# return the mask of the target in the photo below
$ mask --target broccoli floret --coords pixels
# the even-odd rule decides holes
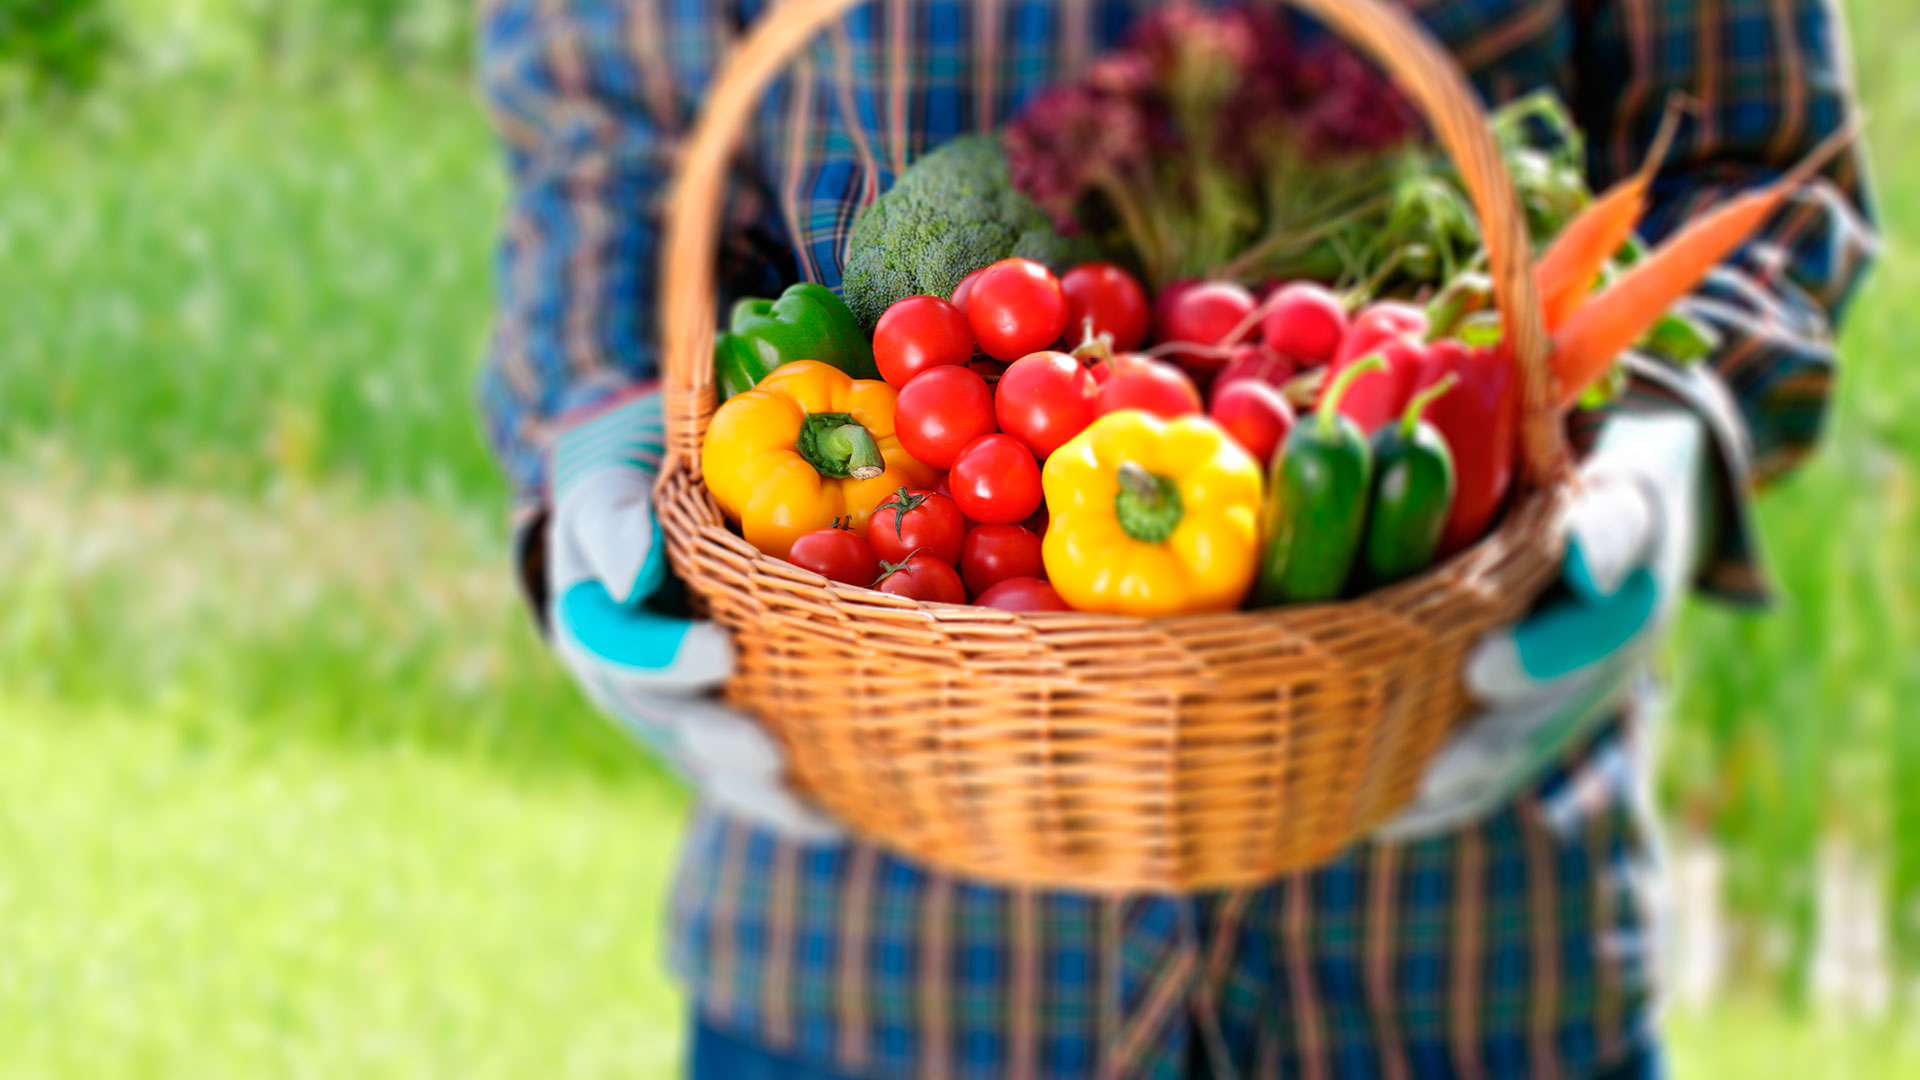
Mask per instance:
[[[1011,255],[1031,258],[1061,272],[1080,259],[1089,245],[1058,235],[1041,207],[1012,187],[1007,161],[996,137],[966,136],[949,141],[901,173],[893,187],[867,207],[852,226],[842,294],[856,317],[870,330],[887,307],[902,297],[923,293],[947,297],[966,274]]]

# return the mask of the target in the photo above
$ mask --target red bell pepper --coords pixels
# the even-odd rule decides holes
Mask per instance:
[[[1517,374],[1510,356],[1500,347],[1472,347],[1447,339],[1428,345],[1417,379],[1417,390],[1433,386],[1450,373],[1458,376],[1455,388],[1430,404],[1424,418],[1447,441],[1456,468],[1457,492],[1441,538],[1440,557],[1444,558],[1471,547],[1486,534],[1503,507],[1512,486],[1518,442],[1519,396]]]

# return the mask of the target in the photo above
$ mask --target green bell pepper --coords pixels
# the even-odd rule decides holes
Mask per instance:
[[[750,298],[739,300],[732,309],[729,329],[719,334],[715,346],[715,372],[722,399],[751,389],[764,377],[789,362],[815,359],[859,379],[879,379],[868,339],[839,295],[818,283],[801,283],[788,287],[778,299]]]
[[[1323,395],[1314,418],[1294,426],[1272,468],[1269,495],[1267,542],[1257,594],[1260,605],[1328,600],[1338,597],[1348,581],[1362,541],[1371,486],[1372,464],[1369,442],[1357,423],[1337,411],[1341,400],[1357,377],[1386,368],[1382,356],[1373,355],[1339,372]]]
[[[1459,377],[1452,373],[1413,398],[1400,422],[1379,429],[1372,441],[1375,475],[1363,559],[1370,585],[1387,585],[1414,575],[1433,564],[1455,494],[1456,482],[1451,452],[1440,432],[1420,418],[1430,403],[1454,388]]]

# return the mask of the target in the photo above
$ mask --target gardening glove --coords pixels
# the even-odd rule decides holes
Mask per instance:
[[[828,840],[840,834],[837,826],[793,793],[784,781],[784,760],[777,745],[752,719],[719,703],[710,695],[732,674],[734,659],[730,637],[717,624],[671,616],[645,606],[668,580],[663,536],[650,502],[664,444],[659,396],[636,397],[563,432],[555,441],[549,571],[553,638],[562,660],[595,703],[625,731],[654,751],[714,806],[787,835],[806,840]]]
[[[1570,511],[1568,547],[1557,594],[1522,623],[1492,633],[1472,650],[1465,671],[1467,687],[1484,708],[1429,763],[1414,803],[1380,831],[1384,840],[1406,840],[1464,827],[1508,804],[1610,716],[1638,681],[1687,587],[1698,553],[1711,445],[1704,423],[1692,413],[1677,411],[1655,414],[1621,414],[1611,419],[1580,472],[1578,495]]]

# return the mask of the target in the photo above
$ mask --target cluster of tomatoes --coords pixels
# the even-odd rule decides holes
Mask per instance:
[[[1125,270],[1104,262],[1078,267],[1060,278],[1033,261],[1011,258],[975,272],[961,282],[950,300],[923,294],[902,299],[885,311],[874,331],[873,354],[883,379],[897,391],[894,432],[909,455],[946,475],[935,490],[901,490],[874,511],[865,541],[847,529],[820,530],[796,541],[790,559],[827,577],[917,599],[1029,610],[1067,610],[1046,581],[1041,552],[1045,528],[1041,468],[1047,457],[1106,412],[1135,407],[1170,416],[1201,411],[1201,398],[1191,379],[1176,366],[1126,352],[1145,341],[1151,314],[1145,289]],[[1097,345],[1099,355],[1058,349],[1069,336]]]

